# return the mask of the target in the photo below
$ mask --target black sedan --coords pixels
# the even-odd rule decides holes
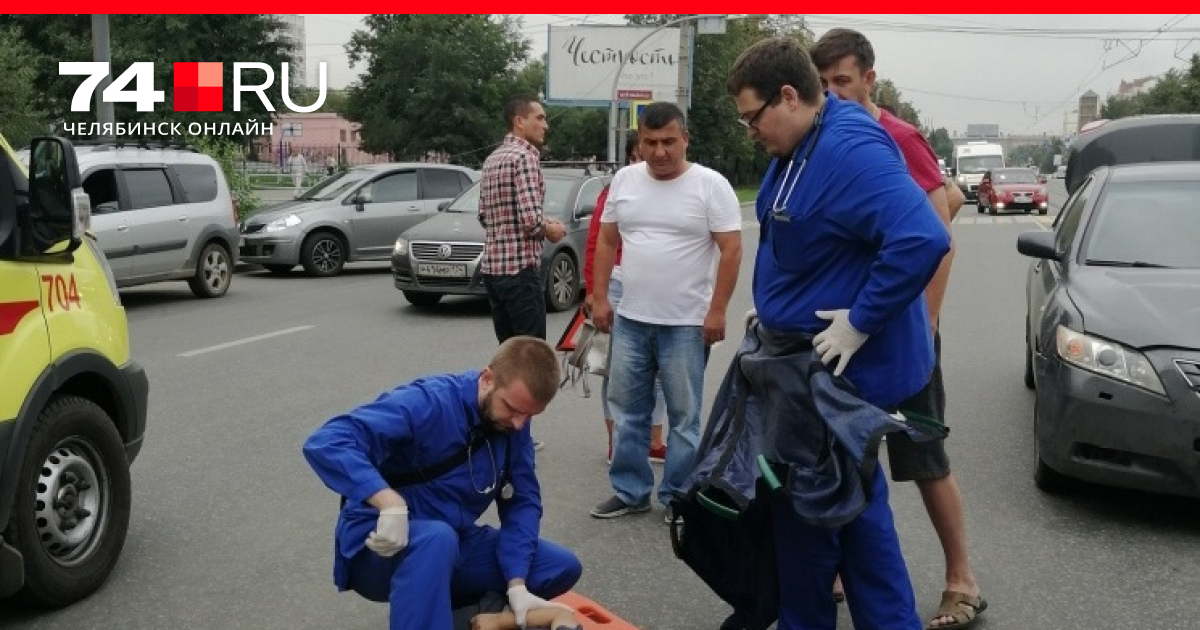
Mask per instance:
[[[1073,193],[1056,219],[1052,232],[1023,233],[1017,242],[1020,253],[1035,258],[1027,275],[1026,384],[1036,389],[1034,441],[1036,485],[1047,491],[1063,490],[1072,479],[1170,494],[1200,496],[1200,161],[1100,167],[1091,173]]]
[[[479,268],[484,246],[485,233],[478,220],[480,188],[477,183],[466,190],[439,213],[405,232],[396,240],[392,258],[394,284],[411,304],[422,306],[434,306],[447,294],[486,296]],[[545,217],[560,221],[566,226],[567,237],[556,243],[545,242],[541,270],[545,285],[548,311],[563,311],[573,306],[583,294],[582,272],[588,228],[599,194],[612,176],[583,168],[543,168],[546,189],[543,208]]]

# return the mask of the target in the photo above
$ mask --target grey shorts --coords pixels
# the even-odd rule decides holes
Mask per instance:
[[[886,441],[889,463],[893,481],[920,481],[944,478],[951,473],[949,459],[942,439],[916,443],[903,434],[891,434]],[[918,414],[945,424],[945,395],[941,365],[940,335],[934,333],[935,365],[930,380],[922,390],[899,405],[899,411]]]

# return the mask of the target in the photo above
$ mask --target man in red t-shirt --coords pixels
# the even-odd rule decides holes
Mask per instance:
[[[943,548],[946,561],[945,575],[946,583],[941,602],[928,628],[962,628],[972,624],[986,606],[969,564],[966,530],[960,490],[952,473],[942,440],[914,443],[902,437],[886,441],[893,481],[915,481]],[[812,59],[820,74],[823,86],[841,99],[859,102],[877,119],[899,147],[912,177],[926,193],[949,233],[954,214],[962,204],[961,199],[952,208],[947,196],[947,189],[934,152],[919,130],[872,102],[871,93],[876,78],[873,47],[864,35],[849,29],[833,29],[824,34],[811,51]],[[940,359],[939,315],[948,282],[954,252],[953,244],[924,293],[933,330],[937,360],[931,379],[923,390],[900,406],[902,412],[926,417],[945,423],[945,398]]]

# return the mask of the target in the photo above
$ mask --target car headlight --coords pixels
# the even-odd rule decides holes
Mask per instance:
[[[302,222],[302,218],[295,214],[288,214],[290,215],[272,221],[265,226],[264,232],[275,232],[280,231],[300,225]]]
[[[1119,344],[1080,333],[1059,325],[1057,329],[1057,351],[1060,358],[1069,363],[1086,370],[1101,374],[1164,396],[1165,390],[1156,372],[1144,355],[1137,351]]]
[[[408,240],[403,238],[398,238],[395,242],[393,251],[393,255],[399,256],[403,256],[407,254],[408,248]]]

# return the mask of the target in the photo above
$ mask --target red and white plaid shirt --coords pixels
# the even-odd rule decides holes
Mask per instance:
[[[485,246],[480,272],[490,275],[514,275],[527,268],[540,268],[543,247],[543,233],[542,228],[545,187],[540,167],[540,153],[532,144],[510,133],[506,135],[501,145],[487,159],[482,166],[479,212],[479,219],[486,232]]]

